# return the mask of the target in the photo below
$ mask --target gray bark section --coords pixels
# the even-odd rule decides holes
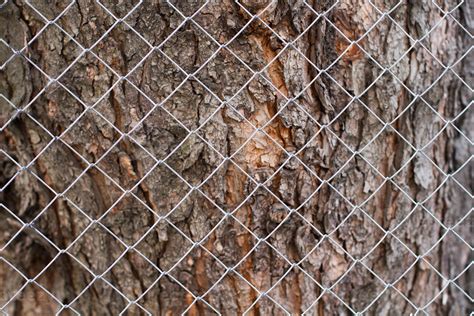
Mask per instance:
[[[471,141],[450,126],[439,133],[444,121],[429,108],[428,104],[446,119],[453,119],[472,102],[472,91],[451,71],[444,72],[438,61],[451,68],[472,86],[472,57],[457,62],[470,47],[472,5],[466,2],[438,25],[442,12],[431,1],[403,2],[390,14],[399,26],[385,18],[374,28],[370,28],[381,16],[365,1],[341,1],[326,15],[343,34],[321,18],[304,35],[298,37],[317,17],[298,0],[271,5],[261,16],[274,33],[256,20],[227,47],[255,71],[263,70],[267,81],[257,76],[229,102],[240,114],[228,107],[218,110],[220,100],[229,100],[252,76],[252,72],[224,48],[195,75],[214,95],[192,78],[181,84],[187,77],[157,50],[141,63],[149,48],[126,25],[118,25],[92,50],[121,76],[136,68],[128,77],[146,96],[122,80],[87,52],[58,80],[87,105],[93,105],[106,93],[95,108],[103,117],[91,111],[84,114],[82,104],[57,83],[48,84],[45,76],[22,56],[14,56],[0,72],[0,92],[19,109],[31,103],[27,111],[37,122],[21,112],[0,134],[0,147],[23,166],[34,160],[29,172],[23,171],[10,181],[18,169],[6,156],[1,156],[1,202],[25,222],[47,209],[32,225],[60,248],[67,248],[90,223],[76,206],[95,219],[113,208],[100,222],[129,246],[146,236],[135,248],[143,255],[131,249],[109,268],[127,249],[102,227],[94,224],[68,251],[95,274],[100,274],[131,301],[144,294],[138,302],[152,313],[169,315],[183,312],[194,299],[179,283],[226,315],[244,312],[259,296],[242,278],[270,296],[295,315],[309,309],[312,315],[345,315],[350,313],[342,303],[315,283],[330,287],[343,277],[332,290],[357,312],[372,304],[369,315],[402,315],[417,312],[396,290],[389,288],[373,303],[385,286],[359,262],[346,274],[353,263],[341,247],[403,293],[414,305],[422,307],[437,297],[425,310],[428,314],[466,315],[472,308],[467,297],[452,284],[438,297],[445,284],[429,265],[416,259],[395,237],[385,235],[364,212],[386,230],[395,228],[415,208],[410,217],[393,233],[418,256],[430,250],[427,260],[447,278],[455,278],[472,260],[471,250],[453,232],[446,233],[427,211],[448,226],[453,226],[472,209],[472,168],[469,164],[447,181],[443,174],[455,171],[472,156],[472,116],[469,109],[454,123]],[[30,279],[39,274],[37,281],[57,298],[85,315],[118,314],[128,302],[103,280],[97,279],[67,254],[60,254],[32,228],[23,230],[0,254]],[[55,78],[80,54],[80,48],[52,24],[23,53],[46,73]],[[191,22],[179,30],[161,48],[187,73],[195,72],[219,47]],[[115,22],[96,2],[78,0],[57,23],[85,47],[90,47]],[[161,44],[183,20],[165,1],[145,1],[125,21],[153,45]],[[19,50],[45,26],[41,17],[22,1],[11,1],[0,9],[0,37]],[[222,44],[228,42],[249,20],[248,14],[232,1],[210,1],[194,19]],[[54,313],[59,305],[39,287],[30,283],[5,309],[10,314]],[[1,306],[25,283],[7,263],[0,261]],[[0,245],[7,243],[22,226],[2,208]],[[231,272],[222,277],[226,267],[236,266],[259,241],[234,219],[224,218],[220,209],[233,212],[236,218],[260,238],[266,238],[287,260],[270,247],[262,243]],[[31,1],[46,18],[53,20],[67,7],[67,3]],[[252,307],[251,314],[283,314],[282,310],[266,297]],[[382,71],[364,52],[344,39],[358,40],[371,29],[359,43],[384,68],[401,59],[391,70],[400,80]],[[63,193],[88,166],[76,153],[93,164],[113,146],[106,156],[86,173],[56,201],[49,187]],[[470,216],[454,231],[472,245]],[[118,17],[124,17],[134,5],[103,2]],[[0,100],[0,125],[5,124],[15,111],[4,99]],[[437,24],[431,35],[421,40],[434,56],[404,36],[400,27],[417,40]],[[199,3],[177,1],[176,6],[189,16],[199,7]],[[147,119],[131,134],[146,150],[119,135],[131,130],[149,112]],[[188,310],[192,314],[212,314],[212,309],[198,301]],[[67,142],[75,151],[57,141],[42,152],[52,139],[36,122]],[[267,5],[264,1],[242,1],[254,14]],[[124,189],[130,189],[144,204],[128,194],[116,204],[122,192],[98,167]],[[279,170],[266,184],[275,196],[255,185],[242,170],[262,183]],[[472,294],[469,271],[455,282]],[[213,148],[194,135],[185,140],[188,129],[192,130],[209,120],[198,132]],[[329,66],[345,50],[346,55],[320,76],[311,63],[322,68]],[[334,4],[330,1],[316,1],[313,8],[320,13]],[[190,189],[174,172],[194,186],[206,183],[180,203]],[[400,132],[403,138],[382,124],[362,103]],[[274,141],[260,132],[246,143],[254,131],[249,123],[264,128]],[[287,157],[282,149],[297,154],[305,166],[293,158],[279,171]],[[0,64],[4,63],[12,53],[0,43]],[[180,125],[163,109],[151,108],[169,97],[163,106],[187,127]],[[162,165],[156,166],[146,151],[167,162],[173,171]],[[398,1],[373,1],[384,12]],[[294,49],[287,48],[275,34],[290,41],[310,62]],[[316,232],[329,233],[343,223],[331,236],[339,247]],[[222,161],[222,156],[234,155],[235,164],[226,162],[215,171]],[[145,205],[161,216],[170,213],[167,221],[158,221]],[[294,98],[305,111],[291,104],[282,110],[288,98]],[[422,150],[438,167],[423,155],[412,150],[407,141]],[[351,98],[341,87],[354,96],[368,91],[346,108]],[[299,211],[282,223],[288,213],[284,205]],[[366,160],[356,156],[347,163],[353,152],[361,150]],[[151,263],[170,273],[162,278]],[[440,7],[447,11],[455,6],[449,0]],[[190,248],[193,240],[206,248]],[[129,314],[141,313],[137,307],[130,307]],[[417,99],[405,87],[424,97]],[[383,179],[392,175],[395,185]],[[363,205],[354,210],[350,203]],[[288,261],[301,263],[292,268]]]

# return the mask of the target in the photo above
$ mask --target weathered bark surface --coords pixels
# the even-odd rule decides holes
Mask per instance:
[[[333,7],[327,16],[333,25],[315,15],[300,1],[278,1],[260,16],[273,31],[255,20],[227,46],[248,66],[224,48],[207,62],[219,46],[190,21],[159,48],[181,67],[183,72],[157,50],[141,62],[150,49],[145,42],[124,24],[117,25],[103,40],[83,56],[77,43],[87,48],[94,44],[115,21],[95,0],[77,0],[56,23],[73,37],[77,44],[54,25],[46,26],[44,19],[23,1],[8,1],[0,10],[0,38],[15,49],[29,47],[16,57],[0,42],[0,65],[9,60],[0,72],[0,93],[25,114],[17,112],[5,99],[0,99],[0,125],[9,124],[0,132],[1,187],[0,202],[25,223],[37,219],[13,239],[21,224],[2,207],[0,225],[0,255],[18,270],[0,260],[0,304],[9,315],[53,314],[62,306],[34,282],[27,285],[17,297],[11,298],[25,283],[18,271],[82,314],[119,314],[133,299],[153,314],[173,315],[188,310],[192,315],[213,313],[211,308],[191,295],[199,296],[224,315],[246,312],[264,290],[291,314],[346,315],[351,313],[347,306],[316,284],[331,288],[351,309],[374,315],[406,315],[426,306],[425,313],[439,315],[467,315],[472,309],[469,298],[453,284],[446,284],[433,268],[449,280],[459,275],[472,260],[472,251],[458,236],[472,244],[472,215],[447,234],[433,216],[450,228],[472,211],[472,162],[452,177],[446,178],[472,157],[473,117],[470,110],[473,63],[468,51],[472,43],[472,3],[464,3],[439,23],[444,11],[455,7],[455,1],[413,1],[402,1],[391,14],[398,26],[386,17],[372,28],[381,15],[366,1],[307,1],[318,13]],[[161,44],[184,20],[166,1],[146,0],[124,20],[154,46]],[[210,1],[194,18],[214,39],[227,44],[251,18],[232,0]],[[68,6],[68,1],[35,0],[30,2],[46,19],[54,20]],[[264,296],[250,310],[250,314],[284,314],[283,309]],[[135,4],[102,1],[118,17],[124,17]],[[197,1],[173,1],[185,15],[192,15],[201,4]],[[468,271],[454,281],[472,297],[472,272]],[[241,1],[254,14],[268,5],[267,1]],[[391,9],[398,1],[372,1],[383,13]],[[394,287],[385,289],[385,285],[360,263],[355,263],[344,250]],[[142,147],[122,136],[148,116],[130,135]],[[247,142],[254,131],[251,124],[263,128],[272,139],[260,132]],[[344,52],[344,56],[318,77],[316,67],[327,68]],[[463,115],[445,129],[443,119],[451,120],[464,110]],[[398,239],[384,233],[367,215],[385,230],[393,229]],[[366,53],[393,72],[383,72]],[[305,111],[292,104],[284,108],[287,98],[293,98]],[[255,184],[247,175],[269,187],[271,193]],[[229,106],[218,108],[224,99],[239,111],[239,115]],[[187,133],[205,123],[196,134],[186,139]],[[126,75],[143,93],[119,77]],[[431,51],[408,39],[402,29]],[[365,52],[343,38],[359,41]],[[192,79],[182,72],[192,73],[207,63]],[[144,312],[135,306],[129,307],[129,314]],[[257,241],[270,235],[267,240],[275,249]],[[9,158],[23,166],[30,164],[27,170],[20,170]],[[104,225],[94,224],[78,208]],[[252,76],[250,69],[261,72],[265,78]],[[225,216],[221,210],[234,212],[235,219]],[[232,156],[233,161],[221,164],[223,156]],[[297,40],[285,50],[283,41]],[[286,152],[299,154],[287,162]],[[117,74],[100,62],[94,54],[104,60]],[[151,107],[165,100],[164,109]],[[374,115],[393,125],[385,127]],[[200,190],[191,191],[183,179]],[[154,265],[169,273],[162,277]],[[445,71],[439,61],[457,73]],[[169,165],[158,164],[149,154]],[[319,235],[331,233],[332,241]],[[96,107],[84,113],[84,105]],[[415,258],[428,252],[424,261]],[[415,152],[409,143],[425,152]],[[351,155],[359,150],[364,158]],[[288,208],[298,211],[288,216]],[[59,77],[59,83],[47,79]]]

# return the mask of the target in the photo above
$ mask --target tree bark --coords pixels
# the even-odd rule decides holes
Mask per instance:
[[[0,9],[0,94],[1,153],[0,194],[0,305],[7,314],[18,315],[65,313],[93,315],[118,314],[126,308],[127,314],[182,314],[276,314],[346,315],[356,312],[378,315],[432,314],[437,315],[466,315],[472,311],[472,272],[467,268],[472,260],[472,123],[472,59],[470,54],[472,2],[458,6],[454,1],[312,1],[240,1],[210,1],[200,10],[201,2],[145,0],[141,3],[85,0],[69,1],[7,1]],[[117,24],[110,13],[125,20]],[[250,18],[259,12],[261,20]],[[183,16],[192,16],[197,25]]]

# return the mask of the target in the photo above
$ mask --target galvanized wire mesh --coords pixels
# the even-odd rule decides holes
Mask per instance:
[[[472,302],[473,298],[469,294],[457,281],[471,266],[472,262],[457,275],[448,279],[425,257],[445,239],[451,232],[472,250],[472,245],[457,232],[457,227],[468,221],[472,213],[472,208],[456,223],[448,226],[431,213],[424,203],[431,198],[449,181],[456,183],[471,200],[472,198],[471,190],[457,180],[456,174],[471,162],[472,156],[457,170],[448,174],[433,161],[431,157],[425,153],[424,149],[432,145],[445,129],[451,128],[458,132],[472,147],[472,140],[455,123],[460,117],[469,111],[470,104],[452,119],[446,119],[424,97],[425,93],[434,86],[447,73],[453,75],[472,91],[469,85],[455,69],[471,51],[471,47],[456,61],[446,67],[424,44],[423,39],[428,37],[446,19],[453,20],[472,38],[468,30],[451,14],[465,2],[461,2],[448,10],[433,0],[432,4],[441,12],[442,18],[425,34],[417,38],[406,32],[390,14],[402,3],[394,4],[389,11],[383,11],[369,0],[368,4],[379,16],[375,23],[357,40],[350,39],[326,16],[338,2],[323,12],[316,12],[310,5],[303,1],[306,8],[315,17],[312,23],[295,38],[290,40],[271,28],[262,17],[266,10],[276,3],[271,1],[266,8],[257,12],[252,12],[243,4],[236,2],[240,9],[248,15],[248,23],[229,40],[223,43],[212,35],[200,25],[196,18],[204,7],[211,1],[206,1],[190,16],[181,11],[179,2],[168,1],[170,6],[184,21],[174,29],[163,42],[156,45],[149,42],[146,37],[128,23],[126,19],[145,3],[138,1],[124,16],[117,16],[100,1],[96,1],[115,21],[99,38],[94,39],[90,46],[86,47],[58,23],[59,19],[67,13],[75,1],[71,1],[58,16],[52,18],[47,16],[35,7],[34,2],[26,2],[44,21],[44,26],[20,49],[13,47],[1,38],[0,43],[11,50],[11,57],[0,66],[1,71],[16,56],[22,56],[48,80],[48,84],[32,98],[26,106],[18,107],[5,96],[1,96],[13,109],[11,116],[1,128],[2,132],[20,114],[26,115],[38,125],[51,137],[50,141],[34,159],[26,165],[21,165],[3,149],[2,154],[8,157],[17,167],[17,171],[4,186],[1,191],[22,172],[29,172],[53,193],[54,197],[43,210],[39,212],[31,222],[25,222],[4,204],[0,205],[20,223],[17,231],[1,249],[5,249],[23,230],[36,230],[46,244],[57,251],[57,256],[33,279],[25,275],[4,257],[0,256],[1,260],[22,276],[25,282],[15,293],[8,293],[9,298],[0,308],[6,314],[7,307],[21,296],[24,288],[29,284],[35,284],[55,299],[60,306],[58,314],[67,309],[78,314],[73,305],[95,280],[101,279],[121,295],[128,303],[122,312],[124,313],[133,305],[137,306],[143,313],[153,314],[140,304],[140,298],[147,294],[147,290],[136,299],[130,299],[103,276],[132,248],[139,252],[135,247],[161,222],[166,222],[179,232],[193,245],[171,268],[164,270],[142,255],[145,260],[159,272],[159,276],[149,289],[162,278],[167,277],[184,289],[192,296],[193,302],[187,307],[187,312],[195,302],[199,301],[220,315],[220,310],[207,301],[206,297],[226,274],[231,272],[237,275],[258,293],[258,297],[247,310],[248,311],[263,298],[269,299],[285,313],[290,314],[283,304],[270,293],[292,269],[299,270],[319,286],[322,290],[320,296],[304,312],[310,311],[323,295],[332,295],[355,314],[362,314],[371,308],[384,293],[390,289],[399,293],[417,312],[426,314],[425,308],[440,297],[448,286],[454,286]],[[356,205],[330,182],[346,166],[344,165],[328,179],[323,179],[308,166],[304,162],[299,155],[311,141],[295,152],[289,152],[267,132],[266,127],[270,124],[271,120],[264,125],[257,127],[230,102],[257,76],[278,92],[279,88],[263,74],[285,49],[292,49],[317,71],[318,75],[297,95],[291,98],[282,95],[286,100],[274,117],[278,116],[290,105],[295,106],[311,120],[321,130],[330,133],[351,151],[351,156],[347,163],[354,157],[358,157],[367,163],[384,181],[365,201]],[[423,306],[418,306],[394,285],[411,269],[406,270],[398,279],[388,283],[367,265],[364,261],[384,239],[391,237],[404,244],[394,232],[409,218],[416,209],[421,209],[431,216],[434,221],[443,228],[443,234],[435,244],[424,253],[418,254],[405,244],[406,251],[415,258],[411,266],[423,262],[442,278],[444,286],[432,300]],[[285,218],[277,225],[269,235],[263,238],[244,225],[235,215],[238,207],[233,211],[224,210],[210,198],[202,188],[223,164],[232,163],[254,183],[253,191],[239,204],[244,205],[256,190],[265,190],[286,208]],[[353,209],[331,233],[323,233],[298,212],[304,203],[295,209],[287,206],[267,185],[284,166],[294,160],[303,165],[319,182],[319,187],[306,198],[308,202],[325,184],[338,193]],[[361,42],[380,22],[389,20],[399,31],[410,40],[412,47],[419,45],[441,64],[443,69],[438,79],[423,91],[415,92],[398,79],[394,69],[397,64],[409,51],[404,52],[393,65],[383,65],[365,49]],[[48,88],[53,85],[57,85],[69,92],[83,107],[81,115],[74,119],[68,128],[59,135],[54,135],[27,110]],[[92,218],[67,196],[67,191],[92,168],[96,168],[121,190],[122,194],[110,208],[97,219]],[[64,304],[43,286],[37,280],[48,267],[53,264],[56,258],[64,254],[68,255],[86,270],[93,275],[94,279],[71,303]],[[65,199],[86,217],[90,222],[67,248],[61,249],[39,230],[35,229],[35,221],[58,199]],[[42,177],[31,171],[31,167],[49,147],[58,142],[75,152],[87,166],[79,177],[69,184],[62,192],[58,192],[49,186]],[[87,104],[69,87],[60,80],[85,54],[90,54],[100,61],[106,68],[118,78],[94,104]],[[126,82],[141,93],[142,97],[153,105],[150,111],[137,122],[132,129],[127,132],[121,130],[97,109],[102,99],[119,84]],[[54,77],[48,74],[33,60],[27,54],[30,45],[49,26],[56,27],[80,48],[80,54]],[[86,114],[99,116],[111,126],[120,136],[117,140],[96,162],[92,163],[67,142],[62,137],[72,130],[78,121]],[[123,188],[101,168],[100,161],[124,139],[133,143],[146,152],[153,161],[153,165],[131,188]],[[199,242],[192,240],[168,218],[193,191],[200,193],[222,212],[223,216],[219,223]],[[188,79],[199,82],[219,103],[212,114],[195,129],[191,129],[163,105]],[[168,97],[158,104],[131,79],[129,75],[156,52],[162,55],[177,69],[183,73],[184,80]],[[160,167],[166,167],[190,189],[178,204],[166,214],[158,214],[137,196],[134,191],[146,177]],[[191,137],[197,137],[214,151],[221,159],[220,165],[199,185],[191,184],[168,164],[168,159]],[[184,128],[188,134],[180,144],[160,159],[134,138],[134,132],[157,109],[163,110]],[[118,257],[103,273],[97,274],[69,251],[94,224],[100,226],[116,239],[124,249],[122,256]],[[118,236],[101,222],[123,198],[131,196],[156,216],[156,223],[134,243],[127,243]],[[229,218],[239,222],[257,241],[253,248],[235,265],[231,266],[226,264],[201,244],[208,238],[220,224]],[[106,60],[95,52],[94,48],[105,40],[109,33],[120,24],[124,25],[133,32],[144,44],[148,52],[128,73],[121,73]],[[327,76],[334,84],[347,93],[350,101],[330,123],[322,124],[309,113],[306,108],[298,104],[298,97],[315,81],[322,75]],[[285,45],[278,55],[257,71],[232,50],[231,43],[255,21],[260,23]],[[252,133],[239,149],[230,156],[225,156],[208,141],[200,132],[216,113],[229,107],[235,114],[252,127]],[[220,97],[200,79],[198,73],[216,56],[223,50],[232,55],[244,66],[251,75],[245,84],[239,87],[233,87],[233,97],[226,99]],[[213,54],[204,61],[198,69],[192,72],[184,68],[162,49],[185,24],[189,24],[207,36],[209,40],[216,48]],[[177,279],[170,272],[181,263],[192,250],[200,248],[219,263],[226,271],[203,295],[198,295],[188,288]],[[273,141],[274,145],[288,157],[265,182],[260,182],[233,160],[242,148],[256,137],[256,135],[263,135]],[[291,268],[266,291],[262,292],[247,280],[236,268],[261,245],[267,245],[287,261]],[[323,20],[337,31],[349,44],[332,63],[323,68],[319,67],[302,52],[295,43],[306,34],[312,26]],[[374,86],[378,79],[389,73],[411,94],[413,100],[404,111],[392,120],[386,121],[373,111],[369,105],[365,104],[361,96]],[[286,255],[268,241],[271,235],[281,227],[290,216],[298,216],[321,236],[318,242],[299,263],[287,260]],[[354,103],[358,103],[379,121],[382,127],[362,149],[355,150],[328,127]],[[329,70],[355,47],[367,56],[380,70],[378,77],[362,91],[352,94],[335,79],[330,74]],[[299,264],[324,242],[330,242],[352,260],[352,264],[337,282],[328,287],[321,284]],[[384,228],[364,210],[364,206],[369,199],[378,193],[385,183],[389,183],[407,197],[414,205],[412,211],[396,226],[388,230]],[[382,237],[372,249],[361,258],[357,258],[343,248],[332,236],[356,212],[361,212],[383,231]],[[387,130],[396,134],[412,148],[412,156],[407,159],[403,166],[388,176],[378,170],[369,159],[364,156],[364,149],[370,146],[376,138]],[[437,135],[423,146],[416,146],[392,125],[412,106],[416,99],[435,113],[442,122],[442,126]],[[422,200],[417,201],[397,183],[396,178],[403,168],[412,162],[413,157],[422,155],[443,175],[444,181],[432,192]],[[356,265],[361,265],[384,285],[373,301],[362,310],[356,310],[351,303],[338,296],[334,289]],[[7,4],[9,0],[5,0],[0,6]],[[319,132],[312,137],[317,137]]]

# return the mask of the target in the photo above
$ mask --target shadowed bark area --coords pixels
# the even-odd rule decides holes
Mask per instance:
[[[65,314],[103,315],[124,313],[171,315],[187,312],[192,315],[225,314],[278,315],[282,314],[345,315],[363,311],[370,315],[405,315],[416,312],[437,315],[465,315],[472,311],[472,272],[467,268],[472,259],[472,123],[472,38],[472,4],[467,2],[458,7],[456,1],[395,1],[389,0],[303,1],[208,1],[163,1],[126,2],[81,0],[75,1],[9,1],[0,8],[0,38],[15,50],[25,49],[17,55],[0,41],[0,126],[0,187],[0,306],[11,315],[55,314],[63,305]],[[200,25],[185,19],[176,8]],[[250,16],[260,12],[261,21]]]

